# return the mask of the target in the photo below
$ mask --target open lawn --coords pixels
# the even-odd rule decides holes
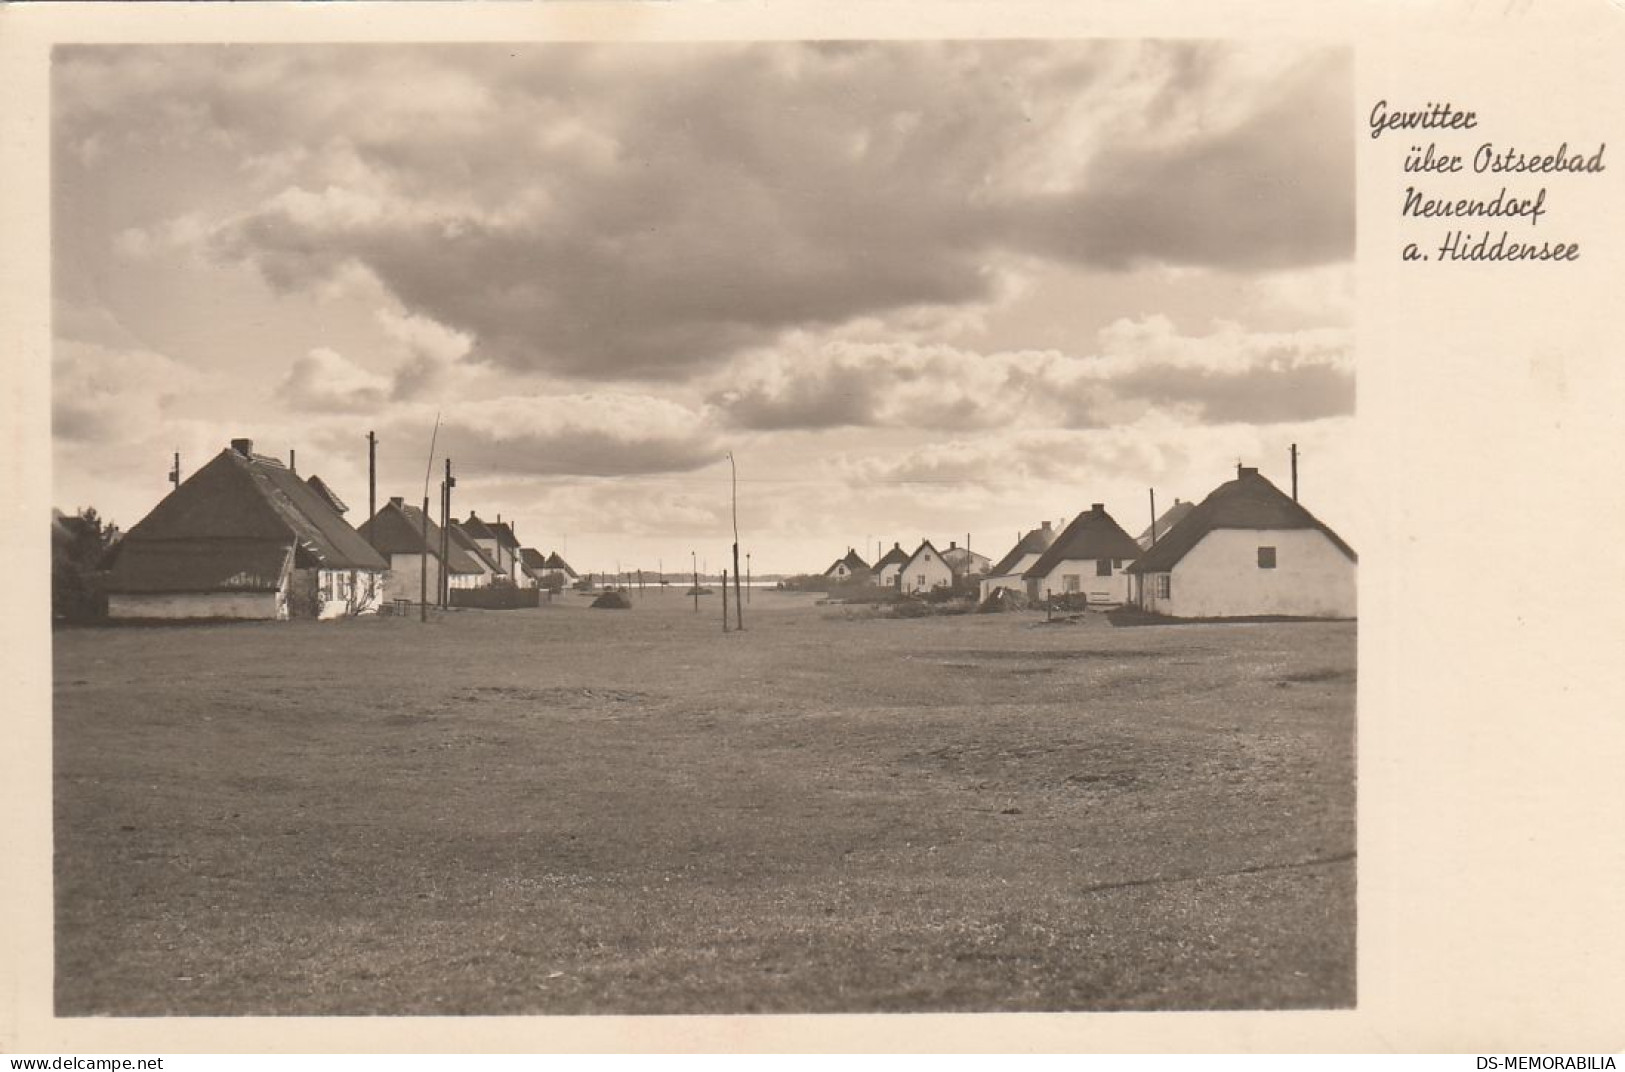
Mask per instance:
[[[425,626],[412,619],[66,630],[55,635],[56,998],[58,1015],[679,1013],[1348,1007],[1355,1000],[1354,627],[1353,623],[1212,624],[1115,629],[1095,614],[1082,624],[1046,625],[1040,612],[887,621],[794,595],[758,591],[747,608],[748,633],[722,636],[716,596],[693,606],[675,590],[638,598],[631,611],[590,610],[578,595],[536,610],[451,612]]]

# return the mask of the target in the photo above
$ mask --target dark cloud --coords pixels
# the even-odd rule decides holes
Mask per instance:
[[[410,309],[470,338],[473,361],[595,378],[678,377],[784,334],[908,308],[985,303],[997,294],[1001,259],[1031,255],[1119,268],[1150,261],[1233,270],[1315,264],[1350,255],[1352,214],[1347,52],[1332,52],[1251,87],[1258,102],[1213,131],[1169,138],[1156,121],[1182,122],[1192,103],[1230,93],[1225,46],[1077,42],[972,44],[313,47],[68,49],[60,56],[58,148],[70,196],[83,172],[151,156],[218,182],[234,171],[240,202],[208,228],[216,257],[254,265],[275,288],[301,291],[359,263]],[[135,182],[182,181],[156,165]],[[822,420],[841,416],[843,402],[827,396]]]

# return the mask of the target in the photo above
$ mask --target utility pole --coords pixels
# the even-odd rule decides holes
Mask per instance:
[[[376,515],[376,451],[377,441],[374,432],[368,431],[367,436],[369,447],[369,519]]]
[[[1157,541],[1157,514],[1155,502],[1155,495],[1154,488],[1148,489],[1149,493],[1151,521],[1151,545],[1154,547]]]
[[[751,599],[752,590],[751,555],[747,551],[746,558],[746,600],[748,603]]]
[[[699,610],[699,581],[698,564],[696,555],[697,553],[691,550],[691,561],[693,580],[692,592],[694,601],[694,613],[697,614]]]
[[[733,572],[736,618],[736,629],[743,631],[742,601],[740,589],[739,546],[737,515],[737,469],[733,454],[730,450],[727,454],[731,472],[733,540],[732,550]],[[726,602],[727,590],[725,581],[723,591],[724,602]]]
[[[1298,499],[1298,458],[1299,454],[1297,444],[1293,443],[1290,447],[1291,469],[1291,490],[1292,498],[1295,503]]]
[[[441,522],[442,606],[449,606],[449,551],[452,489],[456,486],[456,480],[452,473],[452,464],[449,456],[445,461],[445,473],[442,493],[443,501],[441,515]]]
[[[176,451],[173,456],[173,464],[172,469],[168,475],[168,481],[178,489],[180,482],[180,455]]]
[[[429,503],[429,485],[432,474],[432,464],[437,440],[440,415],[437,413],[426,470],[422,500],[422,509],[423,523],[420,530],[422,566],[420,572],[420,623],[427,624],[427,613],[428,562],[430,555],[430,547],[428,535]]]

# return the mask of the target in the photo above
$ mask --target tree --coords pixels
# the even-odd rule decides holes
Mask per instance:
[[[71,517],[54,510],[52,521],[52,619],[75,621],[88,620],[105,616],[107,603],[102,577],[103,564],[121,536],[117,525],[104,522],[92,506]]]

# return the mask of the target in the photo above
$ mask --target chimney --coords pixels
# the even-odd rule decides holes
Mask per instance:
[[[957,543],[954,541],[950,541],[950,550],[955,550],[957,547]]]
[[[296,453],[294,449],[290,448],[289,453],[289,468],[290,472],[297,473],[296,464]]]
[[[1093,513],[1098,514],[1102,514],[1106,511],[1103,503],[1093,503],[1091,507]]]
[[[1255,467],[1246,467],[1238,465],[1238,478],[1247,477],[1256,477],[1258,474],[1258,469]]]
[[[391,496],[389,499],[389,503],[399,509],[404,507],[404,499],[400,496]]]
[[[251,455],[253,448],[253,440],[246,438],[237,438],[230,441],[231,449],[243,456],[247,457]]]
[[[1043,531],[1047,532],[1051,530],[1052,526],[1051,522],[1048,520],[1044,520],[1041,527]]]

